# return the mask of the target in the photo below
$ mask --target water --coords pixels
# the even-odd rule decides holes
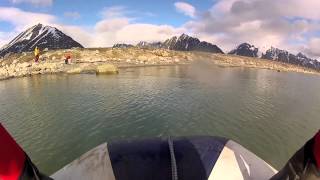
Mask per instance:
[[[177,66],[134,68],[121,70],[119,75],[104,76],[88,75],[50,75],[29,77],[4,81],[0,82],[0,120],[18,142],[25,150],[41,171],[51,174],[90,149],[106,141],[128,138],[177,136],[186,135],[214,135],[232,138],[274,166],[279,169],[298,148],[320,128],[319,118],[320,114],[320,77],[310,75],[241,68],[218,68],[201,64],[192,66]]]

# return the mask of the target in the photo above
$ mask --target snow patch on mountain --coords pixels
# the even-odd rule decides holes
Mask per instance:
[[[47,26],[45,26],[41,24],[37,24],[29,28],[25,31],[21,33],[6,45],[3,46],[0,51],[0,56],[4,56],[5,54],[12,53],[16,53],[28,51],[32,51],[37,45],[40,49],[46,49],[44,48],[53,49],[66,49],[74,47],[83,47],[82,45],[75,41],[70,37],[66,35],[55,27]]]

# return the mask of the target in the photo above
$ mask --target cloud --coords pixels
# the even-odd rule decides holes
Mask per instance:
[[[183,2],[178,2],[174,3],[174,5],[177,11],[182,13],[187,16],[194,18],[196,14],[196,10],[195,7],[194,7],[191,5],[187,3]]]
[[[320,56],[320,37],[316,37],[311,39],[310,39],[308,43],[303,47],[303,52],[315,58],[319,58]]]
[[[128,12],[126,8],[127,7],[121,6],[109,6],[111,7],[107,7],[103,9],[101,13],[102,17],[106,19],[115,18],[121,18],[125,17]]]
[[[15,26],[14,30],[12,31],[21,31],[29,27],[38,23],[48,24],[52,24],[56,22],[58,20],[55,16],[47,14],[30,12],[21,10],[21,9],[9,7],[0,7],[0,12],[1,16],[0,17],[0,21],[3,21],[8,22]]]
[[[0,50],[2,46],[3,46],[8,42],[14,38],[17,34],[14,32],[1,32],[0,30]]]
[[[290,48],[294,49],[291,43],[297,41],[302,42],[306,40],[306,34],[312,34],[312,32],[319,30],[320,13],[317,13],[317,9],[320,5],[320,1],[316,0],[279,0],[275,1],[267,0],[220,0],[206,11],[198,14],[197,20],[192,20],[184,24],[185,28],[190,30],[192,33],[197,34],[205,39],[214,40],[215,43],[221,46],[226,52],[238,44],[244,42],[249,42],[263,49],[271,46],[275,46],[281,48]]]
[[[15,26],[14,31],[10,32],[10,37],[8,32],[0,32],[0,44],[8,43],[13,37],[33,25],[39,23],[56,27],[86,47],[102,47],[111,46],[116,43],[137,43],[140,41],[161,41],[174,35],[181,34],[185,30],[182,28],[177,28],[167,25],[157,25],[133,22],[135,18],[130,11],[126,11],[126,7],[115,6],[107,8],[104,8],[101,14],[101,19],[93,27],[75,26],[68,25],[59,23],[58,18],[55,16],[49,14],[35,13],[26,11],[16,8],[0,8],[0,21],[9,22]]]
[[[86,47],[91,47],[92,42],[96,37],[91,28],[88,28],[80,26],[75,26],[60,24],[58,24],[53,25],[53,26],[59,29],[64,33],[69,36],[73,38],[73,39],[81,44]]]
[[[9,0],[14,4],[27,3],[31,4],[35,6],[51,6],[53,4],[53,0]]]
[[[179,28],[165,24],[158,25],[139,22],[141,16],[146,16],[145,12],[138,12],[127,8],[123,6],[114,6],[103,8],[100,14],[100,19],[94,25],[89,27],[83,26],[72,26],[59,23],[58,17],[48,14],[30,12],[15,8],[0,7],[0,21],[7,21],[15,26],[14,30],[9,34],[5,32],[0,33],[0,45],[8,37],[7,43],[13,37],[12,34],[17,34],[26,28],[40,22],[41,23],[55,26],[82,44],[86,47],[100,47],[111,46],[115,43],[130,43],[134,44],[140,41],[161,41],[172,36],[184,33],[188,33],[203,40],[216,44],[226,52],[243,42],[251,43],[264,50],[273,46],[288,50],[295,53],[301,51],[306,53],[311,56],[320,57],[319,51],[320,13],[315,13],[320,5],[320,1],[316,0],[280,0],[276,1],[266,0],[220,0],[207,10],[202,12],[194,10],[189,10],[189,16],[194,17]],[[174,4],[176,6],[184,2],[178,2]]]
[[[96,23],[95,28],[95,29],[97,32],[114,31],[118,30],[129,24],[129,20],[126,18],[115,18],[113,19],[105,19]]]
[[[80,18],[82,16],[77,12],[65,12],[64,15],[65,17],[70,18],[74,20],[76,20]]]
[[[149,16],[150,14],[148,11],[143,13],[127,9],[126,7],[122,6],[110,6],[112,7],[107,7],[102,10],[101,14],[102,19],[96,23],[91,33],[94,36],[88,45],[88,46],[93,47],[100,47],[111,46],[116,43],[126,43],[135,44],[141,41],[161,41],[174,35],[184,32],[183,28],[176,28],[172,26],[166,25],[158,25],[143,23],[139,23],[135,20],[139,19],[138,15],[145,15]],[[151,14],[153,16],[155,14]]]

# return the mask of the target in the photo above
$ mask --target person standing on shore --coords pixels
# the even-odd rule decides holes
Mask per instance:
[[[35,59],[36,64],[39,60],[40,53],[40,49],[36,46],[34,51]]]
[[[71,53],[66,53],[65,56],[65,64],[67,64],[71,63]]]

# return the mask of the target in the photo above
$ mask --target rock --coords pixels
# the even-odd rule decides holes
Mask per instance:
[[[48,50],[48,48],[46,48],[42,51],[47,52]]]
[[[57,64],[55,63],[44,63],[42,66],[43,68],[48,69],[57,69]]]
[[[14,53],[10,52],[8,54],[7,52],[4,56],[5,60],[7,58],[12,54]]]
[[[138,60],[143,61],[147,61],[148,59],[148,57],[143,55],[139,55],[141,56],[138,56]]]
[[[33,71],[32,70],[31,75],[34,75],[41,74],[40,71]]]
[[[171,56],[170,55],[170,53],[166,51],[159,49],[158,49],[154,51],[154,54],[158,56],[165,57]]]
[[[66,73],[71,74],[78,74],[82,72],[82,68],[78,67],[79,68],[74,68],[67,71],[66,72]]]
[[[81,67],[73,67],[70,69],[66,71],[66,73],[71,74],[87,73],[95,73],[96,71],[96,70],[95,66],[91,65],[84,64],[84,65],[79,66]]]
[[[0,71],[0,76],[7,76],[8,75],[8,71],[4,68],[1,68]]]
[[[119,44],[114,44],[112,48],[129,48],[134,47],[134,46],[130,44],[126,44],[123,43]]]
[[[17,64],[17,67],[20,68],[24,68],[31,67],[31,63],[25,62],[23,63]]]
[[[18,60],[15,60],[11,63],[13,64],[17,64],[18,62]]]
[[[97,66],[96,71],[97,74],[117,74],[118,72],[118,68],[116,66],[109,64],[103,64],[105,65],[101,65]]]
[[[41,67],[37,64],[32,64],[32,71],[40,71],[41,69]]]
[[[54,56],[50,59],[52,59],[52,61],[56,60],[56,56]]]

